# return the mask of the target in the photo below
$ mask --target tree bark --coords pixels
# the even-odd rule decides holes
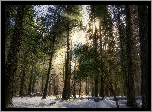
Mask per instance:
[[[127,105],[130,107],[135,107],[136,104],[135,95],[134,79],[134,75],[135,71],[134,73],[133,58],[133,50],[132,52],[133,47],[133,43],[134,39],[133,38],[133,34],[131,30],[131,16],[130,18],[131,14],[131,10],[129,6],[127,4],[126,9],[126,18],[127,22],[126,25],[127,41],[127,70],[128,74],[127,85],[128,89],[127,87]]]

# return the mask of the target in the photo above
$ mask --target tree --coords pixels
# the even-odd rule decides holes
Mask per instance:
[[[47,92],[49,81],[49,76],[51,71],[52,63],[52,59],[55,52],[55,48],[57,37],[58,37],[62,36],[60,35],[66,30],[62,29],[62,25],[64,24],[60,24],[64,22],[62,21],[60,13],[61,13],[60,10],[60,6],[59,9],[57,5],[56,8],[56,9],[49,8],[49,11],[52,11],[52,14],[51,15],[47,15],[47,17],[51,17],[50,16],[54,19],[54,23],[51,23],[49,19],[48,19],[44,25],[47,26],[48,26],[52,25],[51,30],[50,28],[51,32],[49,32],[48,38],[50,46],[48,46],[50,47],[46,50],[50,52],[48,52],[49,58],[49,64],[48,73],[45,75],[47,76],[45,85],[42,99],[46,99]]]
[[[25,52],[24,53],[23,64],[21,70],[21,74],[20,79],[21,77],[20,88],[19,95],[20,97],[24,96],[24,90],[23,92],[25,79],[26,74],[26,70],[27,66],[26,68],[27,63],[26,58],[27,58],[27,54],[29,53]]]
[[[54,34],[52,37],[51,45],[50,43],[51,47],[50,45],[51,50],[49,54],[50,57],[49,62],[49,66],[47,76],[45,85],[42,99],[46,99],[47,92],[49,80],[50,70],[51,72],[52,60],[54,52],[55,36]]]
[[[5,61],[6,63],[9,48],[11,43],[9,42],[11,42],[11,38],[13,33],[15,21],[17,9],[17,6],[15,5],[5,5]]]
[[[73,19],[73,17],[80,16],[79,11],[79,6],[75,5],[74,6],[72,5],[63,6],[65,7],[65,14],[66,14],[70,17],[68,18],[67,16],[66,20],[66,24],[67,36],[67,47],[66,45],[67,49],[67,52],[66,57],[67,55],[65,65],[65,75],[64,86],[62,94],[62,98],[65,99],[69,99],[70,97],[71,92],[70,91],[70,86],[71,72],[71,68],[70,70],[71,66],[70,68],[71,64],[70,62],[71,60],[71,53],[70,53],[71,51],[70,44],[71,46],[70,41],[70,32],[74,26],[79,25],[78,22],[79,24],[79,18]]]
[[[142,98],[142,108],[147,108],[149,107],[148,100],[148,7],[145,5],[140,5],[142,6],[138,6],[138,10],[139,24],[140,22],[139,26],[139,30],[140,44],[141,60],[141,73],[142,81],[141,86],[142,90],[141,88],[142,92],[141,90]]]
[[[120,54],[120,58],[121,68],[121,73],[123,77],[123,81],[124,79],[123,83],[124,89],[124,95],[126,95],[126,88],[125,90],[127,82],[127,68],[126,70],[127,61],[126,56],[127,58],[126,54],[127,56],[126,47],[126,33],[124,22],[123,24],[121,19],[120,21],[120,17],[124,15],[124,11],[122,11],[122,10],[124,6],[116,6],[118,9],[118,17],[117,15],[118,21],[118,27],[117,25],[118,29],[119,36],[120,46],[120,52],[119,50]],[[119,11],[120,10],[121,8],[121,11]]]
[[[17,56],[18,60],[18,66],[17,68],[19,72],[21,69],[20,80],[20,96],[22,96],[24,95],[26,90],[24,90],[24,86],[26,85],[27,87],[27,83],[24,82],[30,82],[29,83],[28,94],[31,94],[32,90],[31,92],[32,84],[32,79],[34,70],[35,69],[31,70],[31,74],[29,78],[30,80],[28,81],[28,78],[25,77],[28,77],[28,71],[30,71],[30,66],[37,66],[30,63],[32,63],[36,64],[36,60],[39,59],[39,61],[42,57],[40,53],[39,43],[41,35],[37,30],[36,25],[34,21],[34,16],[33,7],[35,6],[30,5],[26,7],[26,13],[23,20],[23,28],[22,43],[20,47],[20,51]],[[17,72],[16,75],[17,76],[18,76]]]
[[[34,24],[34,20],[33,7],[34,6],[30,5],[26,7],[26,15],[24,17],[23,23],[23,27],[24,31],[23,29],[22,41],[22,45],[20,47],[20,52],[18,54],[18,70],[21,69],[20,80],[21,78],[20,83],[20,96],[23,96],[25,94],[23,90],[24,88],[25,83],[24,85],[24,83],[26,80],[27,72],[29,68],[28,68],[29,66],[27,65],[31,65],[30,60],[33,64],[33,61],[35,57],[36,53],[35,53],[38,48],[38,47],[37,43],[39,38],[38,39],[39,34],[36,30],[36,25]],[[29,88],[28,93],[31,94],[31,89],[30,90]],[[19,67],[21,64],[21,68]]]
[[[128,73],[127,78],[128,76],[127,81],[127,105],[131,107],[135,107],[136,100],[135,99],[135,94],[134,79],[134,75],[135,71],[134,73],[133,57],[133,50],[132,52],[133,46],[133,40],[134,42],[132,29],[131,26],[132,28],[131,17],[131,7],[127,5],[125,8],[126,8],[126,26],[127,40],[126,39],[127,43],[127,50],[126,48],[127,54],[127,75]]]
[[[19,48],[21,44],[22,38],[21,36],[23,35],[23,20],[25,12],[26,5],[21,5],[17,6],[17,15],[15,19],[15,24],[13,33],[11,43],[9,51],[8,49],[7,61],[6,59],[5,70],[5,107],[7,108],[11,102],[12,96],[12,91],[13,79],[16,72],[17,66],[17,53],[19,52]]]

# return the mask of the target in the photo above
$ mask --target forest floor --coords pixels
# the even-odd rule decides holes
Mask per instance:
[[[100,100],[96,102],[94,101],[93,97],[90,96],[82,96],[82,98],[77,97],[76,99],[64,100],[60,99],[56,99],[56,97],[55,96],[51,96],[44,99],[40,99],[43,97],[22,97],[24,98],[18,97],[13,97],[13,106],[12,104],[11,108],[117,108],[116,104],[113,97],[104,97],[104,100]],[[126,101],[127,103],[126,97],[118,96],[117,97],[120,109],[121,108],[130,108],[126,106]],[[139,107],[141,107],[142,101],[141,96],[136,96],[136,101]],[[99,98],[101,98],[100,96]],[[89,100],[88,98],[89,97]]]

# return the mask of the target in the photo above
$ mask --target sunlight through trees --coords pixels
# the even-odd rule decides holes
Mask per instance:
[[[56,96],[57,99],[70,100],[71,98],[75,99],[84,95],[93,97],[95,102],[99,101],[100,96],[102,101],[107,96],[113,96],[117,108],[121,108],[118,102],[117,96],[127,96],[127,106],[133,108],[138,108],[136,100],[136,96],[142,96],[142,102],[144,103],[141,108],[147,108],[148,106],[148,49],[148,8],[144,5],[138,6],[140,5],[4,5],[5,15],[5,108],[8,108],[12,102],[12,96],[18,96],[22,97],[37,95],[45,99],[49,96]]]

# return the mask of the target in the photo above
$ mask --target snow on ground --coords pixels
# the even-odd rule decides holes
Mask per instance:
[[[104,100],[97,102],[95,102],[93,98],[88,100],[88,97],[88,96],[83,96],[83,99],[78,98],[78,95],[76,99],[65,100],[59,99],[57,100],[55,96],[50,96],[52,97],[48,97],[45,99],[40,99],[43,97],[22,97],[24,98],[18,97],[13,97],[13,106],[11,107],[18,108],[117,108],[115,101],[114,102],[113,97],[105,97]],[[123,99],[121,100],[122,97],[116,97],[119,98],[118,103],[119,103],[119,107],[122,108],[130,108],[126,106],[127,99]],[[137,101],[140,105],[141,103],[141,99],[138,99]],[[91,98],[91,96],[89,96],[89,98]]]

